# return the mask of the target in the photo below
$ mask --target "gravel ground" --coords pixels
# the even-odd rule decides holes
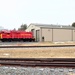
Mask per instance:
[[[45,46],[48,45],[46,46],[55,45],[75,45],[75,42],[73,41],[69,41],[65,42],[0,42],[0,46]]]
[[[0,75],[75,75],[75,68],[62,68],[64,67],[60,68],[61,67],[57,68],[51,67],[52,68],[45,67],[47,68],[39,67],[33,67],[35,68],[31,67],[15,67],[3,66],[1,67],[0,65]]]

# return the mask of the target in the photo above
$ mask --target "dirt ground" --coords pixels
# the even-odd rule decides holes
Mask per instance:
[[[37,49],[39,48],[33,49],[30,48],[26,49],[22,48],[24,49],[0,49],[0,57],[2,58],[6,57],[7,58],[75,58],[75,48],[74,47],[72,48],[73,47],[69,48],[65,48],[61,47],[63,48],[48,48],[40,49],[42,48]]]
[[[69,48],[65,47],[66,48],[62,47],[60,48],[56,47],[58,48],[34,48],[36,49],[32,48],[16,48],[18,49],[14,48],[12,49],[8,48],[6,49],[0,48],[0,58],[6,58],[4,57],[9,58],[75,58],[75,47],[67,47]],[[42,42],[44,43],[39,43],[25,44],[18,43],[15,45],[20,46],[18,45],[23,46],[38,46],[41,45],[39,46],[50,45],[75,45],[75,42],[64,42],[66,43],[62,42],[56,42],[52,43],[48,42]]]
[[[69,42],[39,42],[27,44],[17,43],[16,46],[45,46],[48,45],[46,46],[57,45],[75,45],[75,42],[67,41]]]

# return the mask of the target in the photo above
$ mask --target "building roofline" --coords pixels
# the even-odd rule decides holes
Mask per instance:
[[[73,27],[69,25],[61,25],[49,24],[45,24],[35,23],[31,23],[28,27],[31,25],[33,25],[37,26],[41,28],[55,28],[68,29],[75,29],[75,27]]]

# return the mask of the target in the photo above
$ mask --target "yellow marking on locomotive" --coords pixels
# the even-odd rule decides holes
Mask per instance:
[[[0,34],[0,39],[2,39],[2,34]]]

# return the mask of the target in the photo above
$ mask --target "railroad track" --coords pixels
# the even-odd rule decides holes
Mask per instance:
[[[75,58],[0,58],[0,65],[4,65],[15,66],[26,66],[29,67],[27,66],[35,67],[39,66],[40,67],[75,67]]]
[[[75,45],[57,45],[45,46],[11,46],[5,45],[7,46],[0,46],[0,48],[40,48],[45,47],[43,48],[48,47],[75,47]]]

